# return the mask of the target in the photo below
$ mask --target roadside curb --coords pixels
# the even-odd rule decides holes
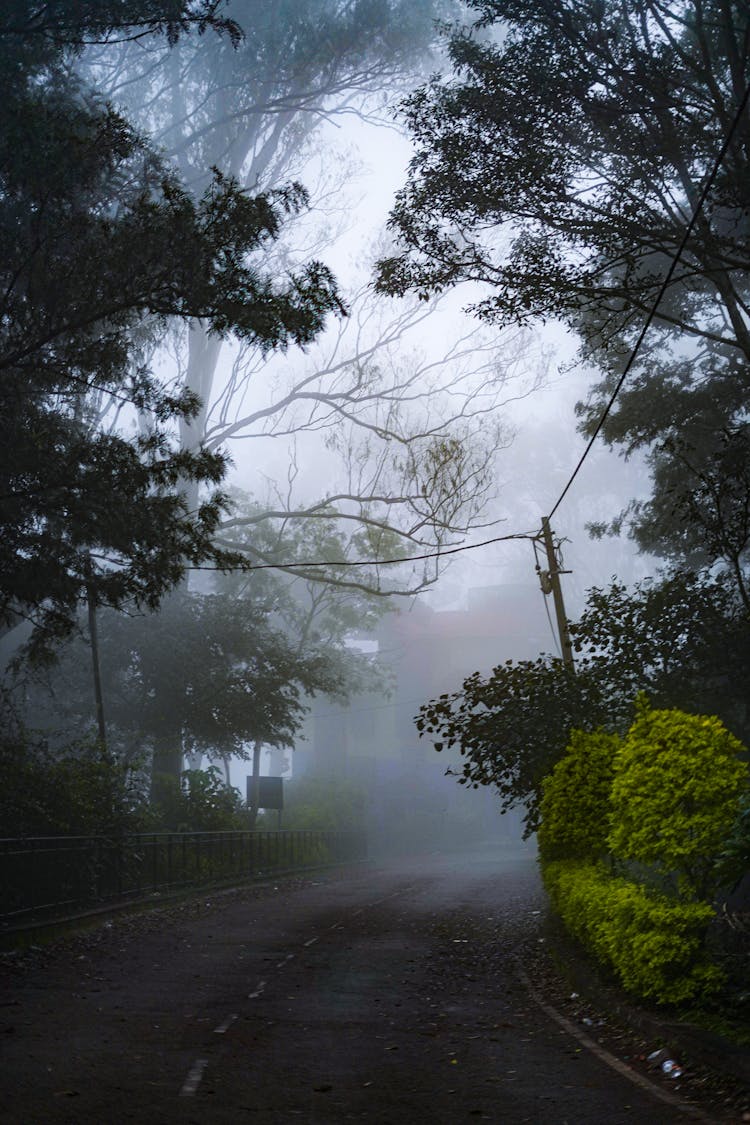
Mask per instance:
[[[662,1088],[630,1067],[601,1045],[594,1040],[544,999],[534,986],[524,970],[516,963],[516,974],[537,1006],[548,1016],[584,1047],[612,1069],[655,1098],[705,1125],[716,1125],[716,1118],[708,1115],[696,1106]]]
[[[718,1033],[677,1019],[670,1019],[635,1004],[615,988],[601,980],[597,966],[575,947],[567,935],[555,926],[553,932],[548,920],[548,954],[558,953],[565,963],[565,975],[571,986],[591,1002],[616,1016],[622,1023],[638,1032],[656,1045],[668,1045],[676,1055],[682,1053],[708,1068],[722,1072],[750,1090],[750,1049],[737,1045]],[[560,977],[560,970],[553,965],[553,971]]]

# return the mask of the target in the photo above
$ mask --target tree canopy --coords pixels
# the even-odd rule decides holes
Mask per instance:
[[[487,416],[507,398],[507,379],[522,349],[516,332],[503,348],[470,333],[446,346],[443,356],[417,357],[413,340],[431,310],[412,301],[398,302],[374,299],[367,260],[346,299],[351,314],[314,347],[281,367],[250,339],[227,346],[196,319],[169,346],[179,382],[202,401],[196,414],[179,422],[181,447],[240,450],[259,506],[246,525],[245,547],[255,561],[271,561],[260,553],[260,524],[283,528],[288,520],[329,528],[339,542],[338,556],[360,563],[369,558],[440,551],[482,520],[492,485],[494,452],[507,438],[502,426]],[[393,127],[388,108],[428,70],[436,39],[435,18],[457,10],[452,0],[285,0],[269,9],[250,0],[235,0],[229,10],[245,32],[236,49],[226,36],[183,37],[173,50],[158,39],[89,49],[81,59],[87,74],[157,142],[196,194],[204,190],[211,166],[250,190],[270,190],[296,176],[309,185],[311,205],[264,254],[267,270],[286,270],[312,247],[328,248],[351,223],[351,180],[359,171],[356,159],[327,126],[352,117]],[[356,584],[383,593],[414,593],[437,579],[440,562],[410,568],[356,567]],[[283,440],[293,469],[286,482],[266,488],[261,469]],[[300,449],[313,450],[316,462],[326,460],[326,489],[316,489],[302,470]],[[224,523],[231,532],[244,517],[235,511]]]
[[[736,575],[746,559],[746,537],[735,521],[721,537],[711,534],[710,479],[729,449],[741,500],[721,517],[741,517],[747,502],[745,438],[750,342],[748,189],[749,113],[738,113],[750,76],[748,5],[714,0],[582,0],[470,0],[475,24],[447,32],[452,74],[435,77],[407,100],[404,113],[418,150],[391,217],[399,249],[380,263],[379,286],[387,292],[433,294],[462,281],[480,282],[485,289],[473,306],[478,315],[495,325],[557,318],[579,334],[582,358],[599,366],[604,376],[580,414],[589,433],[596,424],[658,292],[719,149],[734,127],[727,153],[638,359],[605,425],[604,438],[628,451],[647,450],[654,477],[654,497],[623,514],[641,546],[724,565]],[[699,511],[689,497],[703,487]]]
[[[314,262],[275,280],[252,256],[276,237],[285,218],[306,205],[304,189],[295,184],[253,197],[216,172],[198,200],[192,197],[143,136],[78,77],[71,65],[75,53],[91,36],[164,30],[172,41],[194,24],[228,30],[209,4],[57,5],[39,12],[20,3],[0,26],[0,73],[4,94],[0,108],[0,236],[2,283],[0,306],[0,393],[8,436],[0,460],[3,535],[0,613],[5,624],[30,617],[42,638],[65,635],[74,624],[76,603],[85,595],[115,607],[131,599],[152,607],[192,562],[231,563],[211,543],[224,503],[216,489],[226,466],[222,452],[178,448],[176,422],[194,416],[200,405],[196,395],[164,384],[146,360],[148,335],[176,318],[199,318],[218,337],[232,333],[268,350],[311,341],[329,313],[343,311],[330,271]],[[194,481],[202,491],[192,507],[185,501],[184,484]]]

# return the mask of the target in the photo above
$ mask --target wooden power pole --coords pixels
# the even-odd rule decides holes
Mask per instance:
[[[560,570],[554,547],[553,539],[548,517],[542,517],[542,534],[547,557],[549,583],[553,597],[563,662],[568,669],[574,671],[574,663],[572,650],[559,575],[564,572]]]

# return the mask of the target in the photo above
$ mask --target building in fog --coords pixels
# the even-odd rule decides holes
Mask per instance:
[[[399,844],[439,844],[442,835],[467,839],[509,833],[518,836],[518,817],[498,818],[498,798],[488,790],[468,791],[445,773],[446,767],[460,764],[459,753],[437,755],[429,738],[420,739],[413,722],[420,705],[442,693],[457,690],[465,677],[476,671],[486,674],[507,659],[532,659],[551,647],[552,639],[539,587],[526,585],[506,585],[469,591],[465,610],[436,611],[417,601],[410,610],[385,615],[375,636],[379,658],[390,669],[393,679],[391,694],[358,695],[347,707],[316,699],[308,721],[306,739],[295,753],[295,773],[355,781],[367,792],[371,837]]]

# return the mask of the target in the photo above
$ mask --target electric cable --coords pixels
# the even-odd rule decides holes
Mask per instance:
[[[729,148],[741,118],[750,100],[750,84],[748,84],[736,111],[729,130],[696,201],[689,221],[622,373],[574,469],[547,517],[551,521],[574,482],[604,425],[632,367],[674,274]],[[388,565],[438,558],[480,548],[494,543],[514,540],[529,539],[535,542],[539,534],[516,533],[466,545],[395,559],[305,561],[284,563],[251,564],[241,569],[248,570],[318,568],[328,566],[347,568]],[[221,568],[193,566],[191,570],[216,570]],[[549,610],[545,601],[545,606],[549,620]]]
[[[473,544],[467,544],[400,558],[393,558],[358,560],[327,560],[307,561],[307,560],[257,564],[250,564],[235,568],[225,568],[245,571],[276,569],[291,570],[328,567],[355,568],[359,567],[392,565],[435,558],[441,558],[463,552],[478,549],[496,543],[515,540],[533,540],[536,534],[528,533],[513,533],[508,535],[495,537]],[[196,571],[217,571],[224,572],[224,567],[193,565],[184,569]]]
[[[678,248],[674,255],[660,288],[623,371],[576,466],[548,516],[550,522],[577,476],[604,424],[634,363],[644,339],[675,272],[691,234],[708,196],[731,143],[738,125],[750,99],[750,84],[748,84],[735,114],[729,131],[700,193]]]

